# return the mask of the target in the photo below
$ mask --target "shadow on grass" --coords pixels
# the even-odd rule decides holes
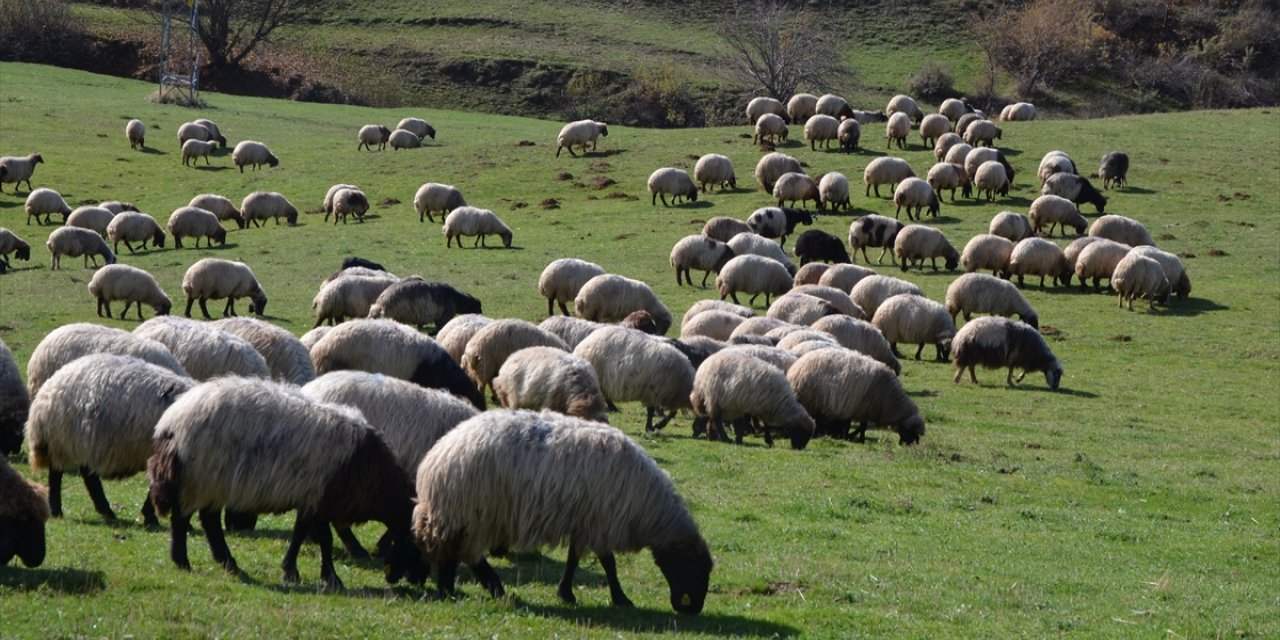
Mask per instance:
[[[1231,308],[1203,298],[1190,297],[1184,300],[1172,299],[1168,305],[1164,307],[1163,311],[1158,312],[1166,315],[1184,317],[1189,317],[1208,312],[1229,310]]]
[[[788,637],[798,635],[800,630],[789,626],[769,621],[754,620],[740,616],[704,612],[698,616],[679,615],[669,610],[641,608],[622,608],[600,605],[564,605],[560,606],[528,604],[513,597],[513,602],[518,610],[541,617],[557,619],[577,625],[584,629],[606,627],[619,631],[638,633],[667,633],[696,634],[712,636]]]
[[[1011,157],[1015,157],[1023,155],[1023,151],[1018,149],[1010,148],[999,148],[999,151],[1007,158]]]
[[[1010,387],[1003,384],[989,386],[1002,386],[1012,391],[1044,393],[1049,394],[1058,394],[1089,399],[1096,399],[1100,397],[1098,394],[1087,391],[1072,389],[1061,386],[1055,391],[1048,388],[1040,372],[1028,373],[1028,377],[1022,383],[1018,383]],[[1031,381],[1032,375],[1040,377],[1037,381]]]
[[[25,591],[50,590],[65,594],[92,595],[105,590],[106,586],[104,573],[100,571],[87,571],[73,568],[31,569],[24,569],[13,566],[0,567],[0,587]]]
[[[194,168],[200,171],[211,171],[215,172],[227,170],[231,168],[226,166],[200,165],[196,165]]]
[[[1127,186],[1122,188],[1113,190],[1122,193],[1128,193],[1144,195],[1156,194],[1158,191],[1151,189],[1136,187],[1129,187]]]
[[[152,155],[168,155],[168,152],[161,151],[160,149],[153,147],[147,147],[143,146],[140,151],[142,153]]]

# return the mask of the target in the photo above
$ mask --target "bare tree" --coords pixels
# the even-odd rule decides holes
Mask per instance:
[[[832,17],[812,8],[807,4],[792,6],[778,0],[757,0],[751,3],[736,4],[734,12],[722,22],[718,32],[731,51],[734,71],[746,81],[757,86],[772,97],[785,100],[803,86],[811,90],[822,90],[853,78],[853,71],[841,63],[843,44],[834,28]]]
[[[1087,72],[1093,68],[1092,17],[1087,8],[1072,0],[1035,0],[1023,8],[998,10],[976,24],[976,29],[990,64],[1002,69],[1014,78],[1018,95],[1026,97]]]
[[[210,64],[218,69],[225,70],[239,67],[258,45],[268,40],[273,31],[281,27],[297,24],[324,6],[326,0],[203,0],[200,4],[200,17],[197,32],[208,52]]]

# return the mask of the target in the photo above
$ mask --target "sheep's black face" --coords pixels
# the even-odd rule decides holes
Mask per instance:
[[[171,303],[160,303],[154,307],[156,315],[169,315],[171,310]]]
[[[30,246],[26,247],[20,247],[16,250],[15,255],[17,259],[25,261],[30,260]]]
[[[921,416],[916,415],[906,421],[898,431],[901,445],[910,445],[918,443],[925,432],[925,422]]]
[[[249,311],[260,316],[265,315],[265,308],[267,304],[267,299],[265,295],[261,295],[252,298],[249,307]]]
[[[1055,363],[1055,365],[1046,370],[1045,373],[1046,381],[1050,389],[1056,391],[1059,387],[1063,373],[1061,366]]]
[[[1077,234],[1080,235],[1084,234],[1086,228],[1086,224],[1082,223],[1074,225],[1074,228]]]
[[[1025,323],[1034,329],[1039,329],[1038,317],[1035,313],[1031,313],[1022,318]]]
[[[791,446],[794,450],[802,450],[807,446],[813,435],[812,431],[803,427],[794,427],[789,430],[789,435]]]
[[[406,535],[398,535],[392,540],[390,548],[386,553],[384,567],[384,578],[388,584],[395,584],[402,578],[411,584],[421,586],[430,575],[430,568],[420,553]]]
[[[709,578],[714,562],[704,540],[697,538],[697,540],[684,542],[668,548],[653,550],[654,559],[668,582],[671,592],[671,603],[674,610],[682,614],[697,615],[702,611],[709,584]]]
[[[952,341],[951,336],[938,341],[936,346],[937,354],[937,360],[941,361],[945,361],[949,360],[951,351]]]
[[[459,305],[458,311],[462,314],[482,314],[482,307],[480,299],[468,295],[464,297]]]
[[[959,261],[959,256],[948,256],[945,261],[945,265],[947,270],[953,270],[957,268]]]

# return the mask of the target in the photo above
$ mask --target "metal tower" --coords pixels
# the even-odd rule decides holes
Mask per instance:
[[[200,43],[197,32],[198,18],[198,0],[162,0],[162,30],[160,48],[160,59],[159,98],[160,102],[173,101],[193,106],[199,104],[199,93]]]

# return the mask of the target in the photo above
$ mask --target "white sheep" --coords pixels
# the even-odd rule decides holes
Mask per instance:
[[[1033,104],[1024,102],[1019,102],[1004,106],[998,118],[1003,121],[1027,121],[1034,120],[1036,115],[1036,110]]]
[[[773,114],[764,114],[759,117],[755,124],[755,134],[753,138],[753,144],[763,144],[766,140],[775,144],[786,141],[789,137],[789,130],[783,118]]]
[[[851,264],[836,264],[830,266],[820,277],[817,284],[834,288],[848,293],[862,279],[871,275],[875,275],[875,270]],[[804,284],[797,278],[797,285]]]
[[[694,178],[703,192],[708,191],[708,186],[719,186],[722,192],[726,189],[736,189],[736,179],[732,161],[727,157],[720,154],[705,154],[698,159],[694,171]]]
[[[923,295],[922,289],[911,283],[897,278],[877,274],[862,279],[850,290],[850,297],[864,312],[869,317],[874,317],[880,305],[890,297],[905,293],[917,295]]]
[[[102,256],[105,264],[110,265],[116,262],[115,255],[102,237],[97,233],[91,230],[74,227],[61,227],[50,233],[46,245],[51,254],[51,260],[50,269],[55,270],[60,269],[60,261],[62,256],[78,257],[84,256],[84,267],[88,269],[90,258],[97,267],[96,256]]]
[[[750,234],[739,234],[730,239],[727,244],[734,251],[737,256],[751,254],[774,260],[781,264],[788,273],[794,274],[797,269],[785,252],[779,245],[760,235],[752,233]]]
[[[817,284],[795,284],[790,293],[806,294],[822,299],[836,307],[840,313],[861,319],[866,319],[865,312],[855,304],[849,296],[846,290],[829,285]]]
[[[608,137],[608,128],[606,123],[590,120],[579,120],[564,125],[557,136],[556,158],[560,153],[561,149],[567,149],[572,156],[576,156],[573,150],[573,146],[581,146],[585,150],[586,144],[590,143],[595,152],[598,137]]]
[[[357,189],[341,189],[334,195],[333,206],[333,213],[335,226],[340,219],[345,224],[348,216],[354,216],[361,224],[370,205],[368,197],[364,192]]]
[[[72,212],[71,208],[57,191],[46,188],[39,188],[30,192],[25,202],[25,211],[27,215],[28,226],[34,216],[38,224],[50,224],[50,214],[58,213],[62,215],[64,223]],[[44,218],[42,222],[40,218],[42,214]]]
[[[748,318],[737,313],[718,309],[709,309],[687,318],[681,325],[680,336],[682,340],[695,336],[704,336],[726,343],[732,335],[733,330]]]
[[[799,357],[810,350],[816,345],[841,348],[831,335],[819,331],[805,328],[792,330],[789,328],[784,336],[779,339],[777,348],[790,352]]]
[[[228,198],[215,194],[208,193],[194,196],[187,206],[199,208],[212,212],[221,221],[234,220],[239,228],[246,228],[246,222],[241,213]]]
[[[135,335],[160,342],[166,346],[190,376],[196,380],[204,380],[227,375],[245,376],[265,379],[271,377],[271,372],[264,358],[246,341],[228,332],[216,328],[209,324],[174,316],[157,316],[140,324],[134,331]]]
[[[871,321],[882,333],[896,356],[902,357],[897,350],[897,343],[920,344],[914,358],[919,360],[926,344],[935,345],[938,360],[947,360],[951,342],[955,334],[954,318],[943,305],[920,295],[900,294],[886,299],[878,308]]]
[[[959,144],[964,144],[963,140],[957,133],[951,132],[940,135],[937,139],[934,146],[934,152],[935,160],[939,162],[943,162],[947,156],[951,148]]]
[[[141,248],[146,249],[149,241],[157,248],[164,247],[165,237],[164,231],[152,216],[147,214],[133,211],[125,211],[113,217],[106,230],[106,236],[113,244],[113,250],[118,252],[118,244],[123,241],[130,253],[135,253],[132,242],[141,242]]]
[[[436,135],[435,129],[427,121],[417,118],[411,117],[407,117],[400,120],[395,129],[407,130],[417,135],[420,139],[428,137],[434,140]]]
[[[213,122],[207,119],[197,119],[192,122],[203,127],[209,132],[210,140],[216,140],[219,144],[220,148],[226,149],[227,140],[221,133],[219,126]]]
[[[1074,204],[1068,199],[1054,195],[1042,195],[1032,202],[1029,211],[1029,217],[1035,233],[1039,233],[1047,228],[1046,235],[1052,235],[1054,226],[1060,226],[1061,233],[1065,236],[1067,227],[1071,226],[1077,234],[1084,233],[1088,224]]]
[[[183,166],[198,166],[198,159],[202,157],[206,159],[206,165],[211,164],[209,156],[217,146],[216,142],[191,139],[183,143],[181,151]]]
[[[1073,160],[1064,152],[1056,150],[1051,150],[1043,156],[1038,166],[1037,172],[1037,176],[1042,186],[1046,182],[1048,178],[1057,173],[1061,173],[1078,174],[1077,169]]]
[[[738,316],[744,319],[754,318],[758,316],[757,312],[753,309],[720,300],[710,299],[696,301],[682,316],[682,327],[694,317],[701,313],[714,310],[727,312]]]
[[[968,125],[964,131],[962,136],[967,143],[975,147],[986,146],[993,146],[993,141],[997,139],[1001,139],[1002,131],[995,123],[988,120],[979,120]]]
[[[502,406],[511,409],[549,410],[584,419],[607,424],[606,402],[594,369],[585,359],[554,347],[534,346],[517,350],[505,360],[492,383],[495,394]]]
[[[993,148],[973,148],[964,156],[963,167],[970,180],[976,182],[978,169],[985,163],[989,161],[996,161],[1002,166],[1009,184],[1011,185],[1015,176],[1015,172],[1001,151]]]
[[[206,247],[210,246],[215,241],[221,245],[225,244],[227,233],[214,213],[200,208],[187,206],[176,209],[172,212],[166,224],[167,229],[174,239],[175,248],[182,248],[182,240],[183,236],[195,238],[195,247],[199,248],[200,238],[206,239]]]
[[[818,97],[809,93],[798,93],[791,96],[786,104],[786,109],[791,121],[795,123],[803,123],[809,118],[818,113],[817,110]]]
[[[1129,311],[1133,311],[1132,302],[1135,297],[1148,298],[1149,310],[1154,311],[1155,300],[1166,298],[1171,289],[1170,284],[1160,263],[1153,259],[1139,253],[1129,252],[1116,266],[1110,278],[1110,285],[1118,294],[1119,300],[1118,305],[1122,309],[1127,301]]]
[[[788,172],[803,173],[803,169],[797,159],[779,152],[771,152],[761,157],[756,166],[754,174],[758,182],[766,193],[772,194],[775,183],[779,177]]]
[[[954,98],[947,98],[940,104],[938,113],[947,118],[949,122],[956,122],[960,117],[966,113],[970,113],[973,111],[972,107],[962,100]]]
[[[896,375],[889,367],[867,356],[845,349],[819,349],[800,357],[787,373],[787,378],[800,403],[815,420],[817,434],[848,435],[853,421],[859,421],[859,426],[853,433],[855,439],[862,440],[870,423],[897,431],[901,444],[915,444],[925,432],[925,422],[915,404],[906,394]]]
[[[900,149],[906,149],[906,141],[911,129],[911,121],[908,115],[904,113],[898,112],[890,115],[886,125],[886,135],[887,143],[886,148],[891,148],[893,143],[897,143]]]
[[[787,323],[800,326],[807,326],[822,317],[841,313],[840,309],[833,304],[822,298],[804,293],[790,291],[776,299],[768,306],[766,317],[775,318]]]
[[[747,124],[751,125],[756,123],[762,115],[769,114],[773,114],[784,120],[790,119],[788,111],[783,103],[776,99],[769,97],[755,97],[749,101],[746,107],[745,112],[747,120]]]
[[[350,189],[359,190],[359,186],[343,183],[339,183],[331,186],[327,191],[322,203],[322,209],[325,215],[323,221],[328,222],[330,216],[333,212],[333,206],[334,198],[338,192],[344,189]]]
[[[824,174],[818,182],[819,202],[831,207],[832,211],[839,211],[842,207],[847,211],[850,206],[850,188],[848,178],[841,173],[832,171]]]
[[[0,460],[21,450],[24,426],[27,421],[30,402],[30,396],[20,374],[16,361],[10,348],[0,338]]]
[[[670,343],[624,327],[603,327],[593,332],[574,348],[573,354],[588,361],[596,371],[601,389],[610,403],[638,401],[646,408],[646,431],[660,430],[673,418],[678,410],[691,408],[689,396],[692,387],[695,370],[688,357]]]
[[[117,201],[102,201],[96,206],[112,211],[112,213],[117,215],[126,211],[138,211],[137,207],[132,203]]]
[[[611,325],[582,319],[572,316],[551,316],[539,323],[539,327],[548,331],[558,336],[572,349],[593,332],[598,329]],[[468,341],[475,331],[466,336]],[[447,346],[452,352],[452,347]],[[461,346],[465,349],[465,343]],[[446,343],[442,339],[442,344]],[[474,330],[478,331],[478,327]]]
[[[768,345],[737,342],[728,345],[723,350],[746,355],[761,361],[780,370],[785,374],[798,358],[795,354],[783,349]],[[762,336],[749,336],[763,338]]]
[[[168,315],[173,302],[164,292],[151,274],[139,268],[121,264],[109,264],[98,270],[88,284],[87,288],[97,301],[97,316],[112,318],[110,303],[116,300],[124,300],[126,304],[119,317],[125,319],[130,304],[135,304],[139,321],[143,319],[141,305],[145,303],[151,306],[157,315]]]
[[[410,131],[402,129],[397,129],[390,134],[387,141],[393,150],[408,149],[415,149],[422,147],[421,138],[414,133]]]
[[[234,304],[236,299],[246,296],[250,298],[249,312],[259,315],[264,314],[267,301],[267,295],[248,266],[242,263],[215,258],[206,258],[198,261],[188,268],[183,277],[182,289],[187,301],[184,316],[190,317],[193,303],[198,300],[204,319],[211,319],[206,305],[208,300],[226,298],[227,302],[223,313],[224,317],[236,315]]]
[[[1074,263],[1075,274],[1079,278],[1081,290],[1086,290],[1086,281],[1091,278],[1096,291],[1101,292],[1101,279],[1105,278],[1110,280],[1117,265],[1130,252],[1131,246],[1099,237],[1081,249]]]
[[[1095,219],[1088,229],[1088,235],[1104,238],[1132,246],[1149,245],[1155,247],[1155,243],[1150,233],[1142,223],[1135,219],[1124,216],[1109,214]]]
[[[256,191],[246,196],[242,201],[240,211],[246,222],[246,228],[250,222],[256,227],[260,227],[266,219],[273,218],[278,226],[282,216],[290,226],[296,224],[299,210],[284,196],[278,192]]]
[[[745,254],[734,257],[720,270],[716,280],[717,291],[721,300],[731,297],[735,303],[740,303],[736,294],[740,292],[752,294],[748,304],[754,304],[756,297],[763,293],[765,297],[765,303],[767,307],[772,296],[781,295],[792,288],[793,280],[789,272],[783,264],[776,260],[753,254]]]
[[[940,210],[940,198],[931,185],[927,181],[914,177],[908,177],[899,182],[894,192],[893,199],[896,206],[895,219],[899,216],[905,205],[910,220],[918,220],[922,219],[927,207],[927,213],[936,218]]]
[[[584,284],[592,278],[605,273],[604,269],[597,264],[574,258],[561,258],[553,261],[546,266],[539,277],[538,286],[539,293],[548,300],[548,317],[554,314],[553,304],[558,304],[564,315],[570,315],[567,304],[573,301]],[[675,264],[676,248],[672,249],[672,263]]]
[[[875,214],[866,214],[853,221],[850,226],[849,233],[849,242],[851,249],[851,257],[856,258],[857,251],[861,249],[865,261],[870,262],[866,252],[866,247],[881,247],[882,251],[877,260],[877,265],[881,262],[886,252],[893,247],[897,235],[905,225],[898,220]],[[891,254],[891,260],[896,261]]]
[[[384,275],[355,275],[357,274],[344,274],[322,285],[312,302],[313,315],[317,318],[314,327],[318,327],[326,321],[332,324],[340,323],[349,318],[360,318],[368,316],[371,307],[381,293],[396,282],[397,278]]]
[[[593,277],[584,284],[573,301],[576,315],[587,320],[608,323],[621,321],[633,312],[640,310],[646,311],[652,316],[657,328],[658,335],[665,335],[672,323],[672,317],[668,309],[658,298],[651,287],[644,282],[612,274],[604,274]]]
[[[263,164],[273,168],[279,165],[279,160],[269,149],[265,144],[256,141],[246,140],[238,143],[235,147],[232,154],[234,164],[239,168],[242,174],[245,165],[253,165],[255,171]]]
[[[924,145],[929,148],[934,147],[938,138],[951,131],[951,123],[947,116],[940,114],[928,114],[920,121],[919,131]]]
[[[211,326],[240,337],[254,347],[264,359],[267,364],[273,379],[297,385],[304,385],[317,377],[309,353],[309,348],[287,330],[257,318],[241,317],[229,317],[214,321]]]
[[[73,323],[60,326],[47,334],[35,347],[27,364],[27,384],[30,397],[36,397],[43,385],[54,373],[67,364],[87,355],[103,353],[132,356],[162,367],[182,376],[188,376],[186,371],[165,345],[153,340],[142,338],[124,330],[87,323]]]
[[[837,134],[840,145],[841,152],[852,152],[858,149],[861,135],[861,127],[859,123],[856,119],[846,119],[840,123]]]
[[[971,182],[962,168],[946,162],[939,162],[929,169],[926,180],[930,187],[939,194],[943,190],[951,190],[951,201],[955,202],[955,192],[958,187],[962,190],[962,196],[969,197],[972,193]]]
[[[437,343],[444,349],[454,361],[460,365],[466,344],[479,329],[493,321],[493,320],[481,314],[464,314],[455,317],[447,322],[436,334]]]
[[[669,261],[676,272],[676,278],[678,286],[688,283],[692,287],[691,271],[695,269],[705,271],[701,286],[705,289],[707,278],[714,272],[718,273],[736,254],[727,244],[703,235],[689,235],[677,241],[670,252]],[[552,298],[548,297],[548,307]]]
[[[1010,257],[1009,273],[1017,277],[1019,287],[1024,286],[1024,276],[1040,276],[1040,288],[1044,287],[1044,277],[1050,276],[1053,284],[1066,284],[1067,262],[1062,249],[1052,242],[1043,238],[1031,237],[1018,242],[1015,246]]]
[[[963,142],[959,142],[950,146],[946,151],[942,161],[959,166],[966,166],[968,155],[975,149],[970,145]]]
[[[556,335],[525,320],[511,318],[493,321],[480,328],[467,343],[461,361],[462,368],[481,392],[487,388],[507,358],[520,349],[536,346],[544,346],[569,351],[569,347]]]
[[[1045,182],[1041,190],[1042,194],[1062,196],[1076,204],[1087,203],[1093,204],[1099,214],[1104,213],[1107,200],[1087,179],[1077,175],[1065,173],[1058,173],[1050,176]]]
[[[922,270],[924,260],[929,259],[933,270],[937,271],[936,257],[944,257],[945,269],[952,270],[959,264],[960,255],[949,242],[940,230],[930,227],[912,224],[905,227],[898,233],[894,246],[894,254],[902,270],[906,271],[911,264],[918,264]]]
[[[176,133],[179,141],[180,148],[184,146],[186,142],[191,140],[204,141],[216,140],[211,131],[204,125],[197,122],[186,122],[179,126]]]
[[[429,182],[422,185],[415,194],[414,201],[414,206],[420,217],[420,222],[424,222],[424,217],[435,223],[432,213],[440,213],[442,218],[454,209],[467,205],[460,190],[453,186],[440,183]]]
[[[733,237],[742,233],[751,233],[750,227],[743,221],[724,216],[716,216],[709,219],[704,225],[701,234],[722,242],[727,242]]]
[[[44,162],[41,154],[33,153],[23,157],[15,156],[8,156],[0,157],[0,193],[4,183],[15,183],[14,191],[16,195],[18,185],[26,181],[29,192],[33,189],[30,179],[34,172],[36,164]]]
[[[793,208],[798,200],[803,208],[805,201],[812,200],[819,211],[823,210],[823,204],[817,182],[812,178],[802,173],[796,172],[788,172],[779,176],[774,184],[772,195],[778,202],[778,207],[782,207],[785,202],[789,202]]]
[[[66,218],[65,225],[92,230],[105,237],[107,228],[115,214],[109,210],[99,207],[86,205],[78,207]]]
[[[978,234],[971,238],[966,244],[961,254],[960,263],[966,272],[973,272],[983,269],[990,269],[994,276],[1005,277],[1008,271],[1010,258],[1014,249],[1015,243],[1006,238],[991,234]]]
[[[1067,264],[1068,272],[1065,276],[1066,283],[1070,284],[1071,275],[1074,275],[1078,256],[1086,246],[1099,239],[1095,237],[1086,235],[1078,238],[1067,245],[1063,250],[1065,260]]]
[[[878,328],[870,322],[845,315],[832,315],[821,318],[810,325],[812,329],[830,336],[841,346],[870,357],[886,365],[896,374],[900,373],[901,367],[888,342]]]
[[[1015,243],[1025,238],[1033,236],[1035,232],[1029,219],[1021,214],[1009,211],[1002,211],[993,216],[988,229],[988,233],[1005,238]]]
[[[818,98],[815,104],[815,113],[830,116],[837,119],[850,118],[854,118],[856,115],[845,98],[832,94],[825,94]]]
[[[889,102],[884,112],[888,116],[892,116],[893,113],[898,112],[904,113],[910,117],[912,121],[919,122],[923,119],[925,114],[920,108],[914,99],[908,96],[899,94],[894,96]]]
[[[1008,196],[1010,185],[1007,172],[1001,163],[993,160],[984,162],[977,168],[973,182],[977,195],[985,194],[987,202],[994,202],[996,195]]]
[[[999,278],[976,273],[967,273],[957,278],[948,286],[945,296],[945,306],[954,323],[957,316],[962,313],[966,322],[970,320],[972,314],[977,313],[996,315],[1008,317],[1018,315],[1022,321],[1034,328],[1038,328],[1038,316],[1027,300],[1013,284]]]
[[[1057,390],[1063,374],[1062,365],[1050,350],[1038,330],[1024,323],[997,316],[988,316],[974,319],[959,330],[952,343],[952,362],[956,370],[953,381],[958,383],[963,372],[967,367],[972,383],[977,384],[974,370],[979,364],[985,368],[1008,368],[1007,383],[1011,387],[1015,382],[1012,373],[1016,367],[1024,370],[1015,381],[1020,383],[1029,371],[1043,371],[1050,390]]]
[[[897,184],[908,178],[916,176],[914,172],[906,161],[899,158],[885,156],[877,158],[871,161],[864,170],[864,182],[866,186],[866,194],[869,198],[874,187],[876,197],[880,197],[878,187],[883,184],[888,184],[896,188]]]
[[[445,218],[441,233],[446,237],[446,247],[450,247],[455,237],[458,241],[458,247],[462,247],[462,236],[476,236],[473,246],[485,246],[484,241],[486,235],[498,235],[505,247],[510,249],[513,235],[510,228],[492,211],[464,205],[453,209]]]
[[[145,150],[145,136],[146,128],[144,123],[140,120],[135,118],[128,121],[125,128],[125,134],[131,145],[131,149],[140,149]]]
[[[741,343],[741,338],[751,336],[763,338],[768,334],[778,328],[791,325],[779,319],[765,316],[756,316],[746,319],[734,329],[730,337],[730,343],[735,344]],[[777,340],[770,339],[768,342],[769,346],[775,345]]]
[[[1181,299],[1185,299],[1191,291],[1191,284],[1184,265],[1178,256],[1149,245],[1135,246],[1129,253],[1149,257],[1160,263],[1173,293]]]
[[[299,341],[309,352],[320,339],[324,337],[333,327],[331,326],[321,326],[312,328],[300,337]]]
[[[391,134],[391,130],[382,125],[374,124],[366,124],[359,129],[357,136],[358,143],[357,150],[366,149],[372,151],[374,145],[378,145],[378,150],[385,150],[387,144]]]
[[[656,206],[657,200],[660,196],[665,206],[669,206],[664,196],[669,195],[673,196],[671,204],[677,204],[681,198],[691,202],[697,202],[698,189],[693,180],[684,170],[670,167],[656,169],[649,177],[647,183],[648,191],[651,195],[651,204]]]
[[[709,357],[696,372],[691,397],[694,414],[709,420],[708,432],[714,436],[718,434],[725,439],[724,422],[734,423],[736,440],[741,444],[750,420],[754,419],[765,425],[766,444],[772,444],[771,430],[778,430],[790,438],[793,449],[803,449],[813,435],[815,427],[814,421],[796,399],[784,371],[742,351],[725,350]]]
[[[19,260],[30,260],[30,244],[7,228],[0,227],[0,273],[12,267],[9,256],[12,253]]]
[[[837,118],[823,114],[818,114],[808,119],[804,125],[804,135],[806,140],[810,142],[811,150],[816,150],[816,143],[822,142],[825,150],[833,139],[838,141],[840,122]]]

